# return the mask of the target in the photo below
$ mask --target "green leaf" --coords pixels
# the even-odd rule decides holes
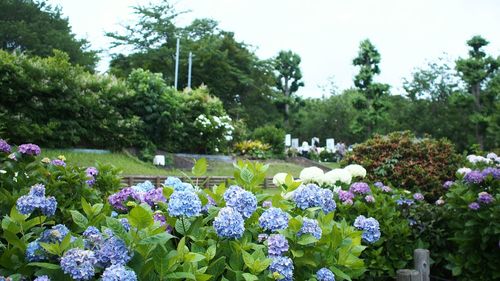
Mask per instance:
[[[205,259],[205,256],[201,254],[190,252],[191,253],[187,253],[184,257],[184,261],[187,262],[198,262]]]
[[[243,273],[242,275],[245,280],[246,281],[253,281],[258,280],[258,277],[255,275],[248,273]]]
[[[246,266],[252,269],[252,267],[255,261],[253,257],[248,253],[247,252],[242,250],[242,256]]]
[[[100,203],[96,204],[92,206],[92,211],[94,216],[99,214],[102,210],[104,206],[104,204]]]
[[[163,232],[158,234],[147,237],[141,240],[138,244],[143,245],[157,245],[164,244],[170,240],[171,239],[176,237],[166,232]]]
[[[22,250],[23,252],[26,250],[26,246],[25,243],[18,238],[17,235],[16,235],[11,232],[6,230],[3,235],[7,242]]]
[[[63,251],[64,251],[70,246],[71,240],[72,235],[69,232],[64,238],[61,243],[60,246],[60,250]]]
[[[108,227],[112,230],[115,235],[126,241],[129,241],[128,234],[124,228],[120,221],[114,218],[107,217],[106,219],[106,223]]]
[[[192,169],[192,174],[197,177],[202,176],[206,173],[208,164],[206,158],[199,158],[195,163],[195,164]]]
[[[39,262],[33,262],[26,265],[30,266],[34,266],[43,268],[48,269],[55,270],[60,269],[60,266],[56,264],[47,263]]]
[[[207,260],[208,261],[212,260],[215,257],[216,253],[216,245],[214,244],[215,245],[211,245],[207,250],[205,256]]]
[[[93,211],[91,205],[86,201],[84,197],[82,197],[81,200],[82,207],[84,212],[88,217],[92,217],[93,215]]]
[[[71,215],[73,220],[80,228],[85,229],[88,225],[88,219],[79,212],[75,210],[70,210]]]
[[[251,183],[253,178],[254,178],[254,174],[246,167],[242,169],[240,175],[241,179],[248,184],[250,184]]]
[[[168,279],[191,279],[196,280],[196,278],[194,274],[187,272],[173,272],[175,273],[170,273],[165,276]]]
[[[349,276],[339,269],[335,267],[330,267],[330,268],[334,274],[340,278],[342,278],[346,280],[351,281],[351,278]]]
[[[310,234],[306,234],[299,237],[298,244],[303,245],[308,245],[314,243],[318,241],[315,237]]]
[[[144,229],[152,225],[154,222],[153,218],[152,213],[141,206],[135,206],[130,212],[130,213],[128,217],[130,225],[137,228],[138,229]]]

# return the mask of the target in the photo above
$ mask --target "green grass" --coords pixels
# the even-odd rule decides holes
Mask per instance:
[[[322,162],[321,164],[328,167],[332,169],[339,168],[340,168],[340,164],[337,162]]]
[[[133,156],[122,153],[112,153],[100,154],[77,152],[66,150],[42,149],[42,157],[56,158],[60,155],[64,155],[69,163],[81,166],[94,166],[97,162],[111,164],[123,171],[122,175],[173,175],[180,176],[183,172],[189,175],[190,170],[181,170],[177,169],[169,170],[158,168],[152,164],[144,162]],[[304,168],[298,165],[286,162],[282,160],[267,160],[270,166],[267,172],[267,176],[271,177],[280,172],[287,172],[291,174],[298,178],[300,171]],[[210,161],[207,173],[208,176],[232,176],[234,171],[233,163],[215,162]]]

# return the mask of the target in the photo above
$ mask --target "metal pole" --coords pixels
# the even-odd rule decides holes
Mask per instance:
[[[191,84],[192,68],[192,52],[189,53],[188,68],[188,85],[187,85],[190,90],[191,88]]]
[[[177,91],[178,85],[178,76],[179,62],[179,58],[180,42],[180,38],[177,38],[176,53],[175,71],[175,78],[174,87]]]

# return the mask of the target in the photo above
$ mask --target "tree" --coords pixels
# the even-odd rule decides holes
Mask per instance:
[[[290,50],[286,51],[280,51],[274,62],[274,66],[276,73],[276,85],[278,90],[282,92],[285,98],[284,105],[285,103],[285,122],[289,123],[288,122],[289,116],[289,107],[292,100],[291,99],[292,95],[301,87],[305,84],[301,81],[302,75],[300,68],[301,59],[299,55],[294,53]]]
[[[475,129],[476,141],[483,150],[484,146],[484,136],[487,130],[488,124],[488,118],[485,114],[486,110],[483,105],[483,98],[481,94],[482,89],[488,80],[494,77],[500,65],[500,58],[495,59],[484,52],[482,48],[488,45],[490,43],[480,36],[475,36],[466,42],[470,49],[468,58],[459,58],[456,62],[456,69],[463,80],[467,84],[474,99],[475,114],[472,116],[471,120],[475,125]]]
[[[4,0],[0,2],[0,47],[5,50],[10,51],[19,51],[28,53],[32,55],[47,57],[52,55],[55,48],[68,54],[71,62],[85,67],[89,70],[93,70],[98,60],[97,52],[89,49],[89,42],[84,39],[76,39],[75,34],[73,34],[67,18],[63,18],[60,7],[53,7],[44,0],[37,1],[29,0]]]
[[[363,113],[358,116],[358,119],[353,126],[353,130],[358,133],[362,132],[366,129],[367,136],[370,136],[376,128],[377,124],[383,117],[385,106],[381,97],[388,95],[389,91],[389,85],[374,82],[374,76],[380,74],[379,62],[380,64],[381,57],[374,45],[368,40],[368,39],[361,41],[359,48],[358,55],[353,61],[353,65],[359,67],[359,73],[355,76],[354,81],[355,85],[365,97],[354,100],[354,106]]]

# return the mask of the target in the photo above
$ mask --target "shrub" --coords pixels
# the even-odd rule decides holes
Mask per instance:
[[[259,140],[270,145],[272,153],[276,156],[280,157],[284,156],[285,150],[285,137],[286,133],[285,130],[276,127],[272,125],[267,125],[262,127],[256,128],[253,133],[253,137],[255,140]]]
[[[336,154],[334,152],[328,151],[326,148],[319,153],[319,157],[320,161],[325,162],[335,162],[336,158]]]
[[[257,140],[257,141],[248,140],[246,141],[239,142],[234,145],[234,152],[240,155],[244,156],[248,156],[255,159],[265,159],[270,157],[270,152],[269,154],[270,146],[270,145],[262,143],[262,142]]]
[[[452,177],[461,161],[460,155],[454,153],[454,146],[448,141],[443,139],[439,140],[428,138],[418,139],[409,131],[392,133],[386,136],[376,136],[359,145],[355,146],[352,152],[348,153],[342,163],[356,163],[361,165],[367,169],[370,181],[379,178],[384,178],[394,185],[403,187],[408,190],[415,191],[421,190],[428,199],[436,199],[443,194],[442,183]]]

